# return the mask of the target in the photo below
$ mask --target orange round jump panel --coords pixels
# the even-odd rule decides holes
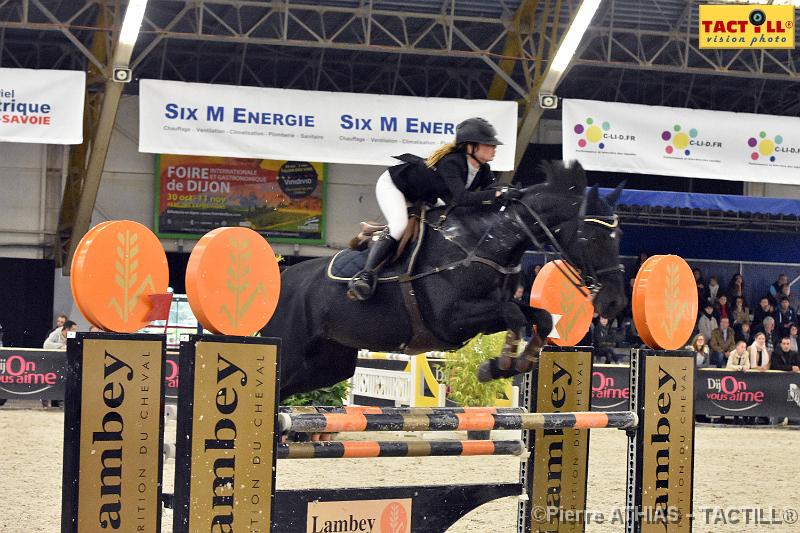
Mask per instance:
[[[133,333],[149,324],[146,318],[151,308],[148,296],[152,294],[161,294],[167,291],[169,276],[166,255],[158,238],[145,226],[136,222],[123,220],[110,222],[95,228],[81,244],[80,254],[74,262],[72,286],[76,300],[80,302],[79,306],[93,324],[105,330],[122,333]]]
[[[85,259],[86,250],[90,248],[90,244],[96,232],[106,225],[110,224],[112,221],[105,221],[89,229],[77,246],[71,262],[70,273],[70,284],[74,302],[83,316],[94,326],[104,329],[98,322],[96,317],[91,316],[81,301],[81,297],[83,293],[76,284],[76,279],[75,272],[82,270]]]
[[[698,309],[698,297],[696,285],[691,269],[683,258],[672,255],[655,256],[644,263],[637,275],[633,293],[634,318],[639,334],[651,348],[672,350],[681,348],[687,343],[695,325]]]
[[[547,338],[553,343],[560,346],[574,346],[583,338],[589,329],[593,316],[593,306],[588,296],[589,292],[584,288],[579,289],[571,282],[580,283],[569,267],[561,259],[545,264],[535,278],[531,291],[530,302],[531,306],[549,311],[553,315],[554,327],[559,336]]]
[[[655,347],[656,343],[651,335],[646,322],[644,308],[644,298],[638,299],[632,296],[632,313],[634,322],[639,336],[647,346]],[[644,288],[647,284],[647,276],[641,273],[650,270],[659,262],[663,256],[660,255],[656,256],[650,256],[641,266],[634,282],[633,295],[640,294],[644,294]]]
[[[275,255],[271,247],[261,235],[251,229],[240,227],[225,227],[212,230],[200,239],[191,254],[186,271],[186,282],[187,296],[192,310],[202,325],[214,333],[232,335],[252,335],[268,322],[276,309],[280,292],[280,273]]]

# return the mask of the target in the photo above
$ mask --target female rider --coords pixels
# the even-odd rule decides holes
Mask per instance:
[[[377,202],[387,222],[388,231],[376,234],[373,238],[364,269],[357,273],[348,284],[348,297],[353,300],[367,300],[373,295],[377,282],[377,271],[393,251],[408,224],[408,203],[424,202],[433,206],[440,199],[450,206],[473,206],[493,203],[499,196],[518,197],[519,193],[514,189],[484,190],[495,182],[488,163],[494,159],[496,146],[504,144],[497,139],[495,128],[487,121],[481,118],[471,118],[457,124],[455,140],[435,151],[425,160],[409,153],[396,157],[405,163],[391,167],[380,176],[376,185]]]

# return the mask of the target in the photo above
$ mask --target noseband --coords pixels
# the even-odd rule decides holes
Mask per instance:
[[[596,224],[607,228],[612,231],[619,227],[619,220],[616,214],[609,217],[585,217],[586,200],[585,196],[578,215],[580,219],[576,235],[579,243],[580,254],[585,270],[577,268],[578,263],[560,244],[551,230],[540,216],[530,207],[519,199],[513,201],[522,206],[542,230],[550,245],[554,248],[566,267],[556,264],[557,267],[573,286],[580,290],[586,288],[591,296],[595,296],[604,288],[599,276],[624,271],[624,266],[620,264],[600,269],[594,269],[590,261],[587,261],[588,247],[588,240],[583,234],[583,228],[585,224]],[[517,212],[512,209],[513,219],[535,246],[542,249],[542,243],[536,237]]]

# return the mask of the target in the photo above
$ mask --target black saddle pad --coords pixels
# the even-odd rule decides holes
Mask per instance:
[[[337,253],[331,260],[328,265],[327,274],[328,278],[334,281],[345,282],[349,281],[354,275],[364,268],[369,250],[362,250],[344,249]],[[391,265],[381,270],[379,280],[383,282],[396,280],[400,269],[398,265]]]

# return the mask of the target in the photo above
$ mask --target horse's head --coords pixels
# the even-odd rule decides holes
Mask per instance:
[[[603,316],[614,317],[625,307],[627,301],[623,271],[619,258],[619,246],[622,234],[614,208],[622,191],[622,185],[604,199],[600,197],[596,186],[586,192],[587,186],[585,172],[579,163],[573,162],[571,166],[566,166],[561,161],[542,165],[547,177],[547,184],[536,192],[537,196],[541,194],[538,208],[551,215],[546,218],[552,228],[552,235],[556,243],[552,243],[545,229],[544,244],[554,244],[562,256],[576,271],[576,278],[592,293],[595,310]]]

